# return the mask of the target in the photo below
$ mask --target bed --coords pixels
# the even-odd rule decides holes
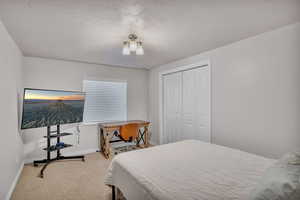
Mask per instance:
[[[112,161],[108,170],[105,180],[105,184],[120,189],[127,200],[193,200],[242,200],[246,199],[251,191],[256,185],[258,180],[266,169],[272,165],[276,160],[270,159],[252,154],[222,146],[207,143],[196,140],[186,140],[180,142],[162,145],[136,151],[129,152],[117,155]]]

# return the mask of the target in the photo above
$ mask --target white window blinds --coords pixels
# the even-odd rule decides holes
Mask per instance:
[[[84,80],[83,83],[83,89],[86,93],[85,105],[84,114],[84,122],[89,123],[93,122],[97,122],[118,121],[127,120],[127,83],[125,82],[96,81]]]

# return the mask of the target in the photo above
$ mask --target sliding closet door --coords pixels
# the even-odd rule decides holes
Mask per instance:
[[[163,143],[167,143],[179,141],[181,138],[181,110],[182,88],[182,73],[174,73],[172,74],[164,75],[163,78],[163,130]]]
[[[203,141],[210,142],[210,87],[209,72],[208,67],[200,67],[198,68],[182,72],[182,96],[182,131],[185,138],[183,139],[197,139]]]

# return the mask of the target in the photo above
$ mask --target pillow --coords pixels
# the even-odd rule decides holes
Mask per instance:
[[[300,200],[300,163],[299,165],[300,155],[293,153],[289,153],[284,156],[268,169],[266,171],[259,182],[254,190],[250,194],[250,200]]]

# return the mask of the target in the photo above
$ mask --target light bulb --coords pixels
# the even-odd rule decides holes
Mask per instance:
[[[136,55],[144,55],[144,50],[142,44],[142,42],[138,42],[137,44]]]
[[[137,47],[137,45],[136,41],[130,41],[129,43],[129,47],[130,51],[136,51]]]
[[[130,55],[130,50],[128,46],[128,42],[125,41],[123,44],[123,52],[122,50],[123,55]]]
[[[122,52],[124,56],[125,55],[130,55],[130,51],[128,47],[124,47]]]

